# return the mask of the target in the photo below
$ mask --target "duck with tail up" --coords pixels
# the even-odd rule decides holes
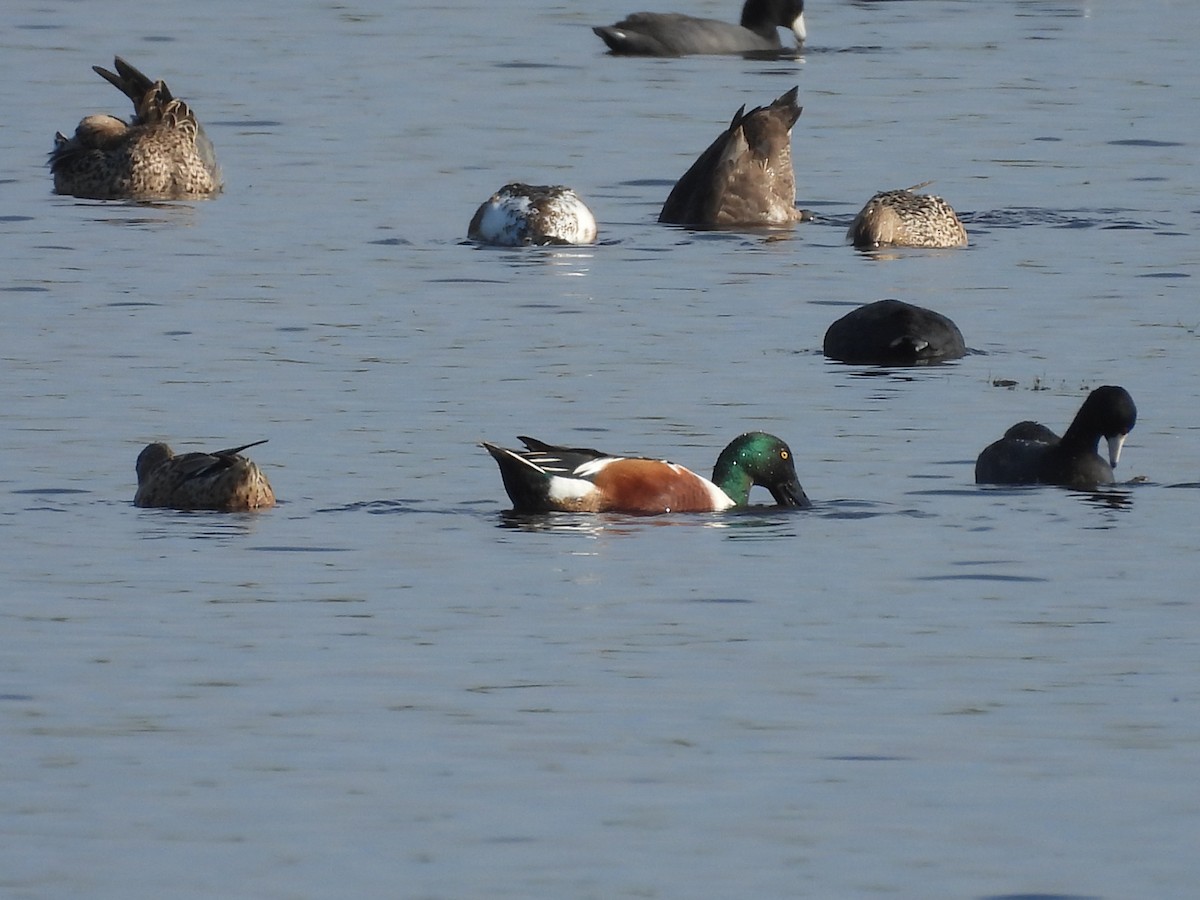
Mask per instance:
[[[132,101],[135,113],[129,123],[108,114],[89,115],[82,120],[71,138],[57,132],[49,162],[56,193],[87,199],[166,200],[213,197],[222,190],[221,176],[212,144],[187,103],[175,98],[162,80],[153,81],[119,57],[115,57],[116,74],[97,65],[92,68]]]
[[[798,85],[768,105],[745,112],[745,105],[736,112],[730,124],[696,160],[674,186],[662,208],[658,222],[698,227],[754,227],[786,225],[812,218],[810,214],[795,208],[796,191],[791,149],[791,131],[803,110],[797,103]]]

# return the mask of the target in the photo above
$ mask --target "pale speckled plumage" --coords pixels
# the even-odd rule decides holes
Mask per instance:
[[[964,226],[951,206],[939,196],[913,193],[918,189],[925,186],[928,182],[912,188],[880,192],[874,195],[857,215],[848,232],[847,239],[857,248],[868,249],[884,246],[946,249],[967,246],[968,240]]]
[[[139,507],[160,507],[184,510],[246,511],[273,507],[276,502],[274,493],[266,477],[255,463],[241,455],[241,451],[266,442],[262,440],[238,447],[208,453],[194,452],[176,456],[168,444],[160,442],[149,444],[140,452],[136,466],[138,486],[133,503]]]
[[[469,224],[468,237],[472,240],[503,246],[562,244],[589,244],[596,241],[597,225],[593,214],[584,201],[570,188],[559,185],[532,185],[515,182],[504,186],[479,207]]]
[[[209,197],[221,192],[222,181],[213,146],[188,105],[173,96],[163,81],[153,81],[118,56],[115,60],[116,74],[96,65],[93,69],[133,101],[134,117],[127,123],[112,115],[102,114],[85,116],[70,139],[59,132],[49,159],[56,193],[90,199],[164,200]]]
[[[805,220],[809,215],[795,207],[796,190],[791,151],[791,131],[802,110],[797,104],[798,90],[796,86],[768,106],[756,108],[747,113],[744,106],[736,112],[729,126],[700,156],[673,188],[660,213],[659,222],[702,227],[777,226]]]

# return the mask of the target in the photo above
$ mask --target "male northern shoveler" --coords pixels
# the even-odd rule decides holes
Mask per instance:
[[[798,90],[796,86],[766,107],[758,107],[746,114],[744,106],[736,112],[729,126],[700,156],[676,184],[664,204],[658,222],[663,223],[696,226],[773,226],[793,223],[812,217],[795,206],[796,193],[791,151],[791,130],[803,110],[797,104]]]
[[[50,162],[56,193],[91,199],[123,199],[154,200],[209,197],[220,192],[222,183],[212,144],[185,101],[175,99],[163,81],[153,81],[119,57],[115,58],[116,74],[96,65],[93,69],[132,100],[136,114],[129,123],[108,114],[85,116],[71,139],[57,132]]]
[[[926,182],[907,189],[880,192],[874,195],[857,215],[848,231],[847,238],[857,249],[869,249],[886,246],[943,249],[965,247],[968,243],[966,230],[951,206],[939,196],[913,193],[932,182]]]
[[[739,26],[721,21],[673,13],[661,14],[644,12],[634,13],[612,26],[597,26],[592,29],[616,55],[678,56],[689,54],[730,54],[778,51],[783,49],[778,33],[778,28],[787,28],[794,34],[799,48],[806,39],[803,0],[745,0]]]
[[[1137,411],[1130,394],[1120,386],[1103,386],[1093,390],[1085,400],[1065,434],[1060,438],[1045,426],[1029,421],[1018,423],[1007,430],[1004,437],[985,448],[976,460],[976,483],[1011,484],[1052,484],[1088,490],[1102,484],[1112,484],[1115,480],[1113,469],[1117,464],[1124,441],[1136,423]],[[1108,448],[1108,460],[1097,454],[1100,437],[1105,437]]]
[[[861,306],[835,321],[827,330],[823,343],[824,356],[846,363],[876,365],[919,365],[937,363],[960,358],[966,355],[967,349],[961,332],[952,320],[940,313],[895,299],[885,299]]]
[[[249,444],[210,453],[193,452],[176,456],[167,444],[160,442],[149,444],[140,452],[136,465],[138,484],[134,505],[140,507],[162,507],[186,510],[246,511],[273,507],[277,500],[266,477],[255,463],[241,455],[241,451],[266,442],[261,440]]]
[[[593,214],[581,198],[570,188],[563,186],[531,185],[515,182],[504,186],[478,208],[469,225],[468,239],[501,246],[545,245],[550,244],[589,244],[595,242],[598,228]]]
[[[636,514],[718,511],[747,505],[752,485],[766,486],[779,506],[808,508],[811,504],[798,480],[791,451],[780,438],[761,432],[748,432],[733,440],[718,457],[711,482],[682,466],[662,460],[615,456],[591,449],[559,447],[520,435],[527,449],[520,452],[485,442],[481,443],[498,463],[507,493],[518,512],[574,511],[581,512],[620,512]]]

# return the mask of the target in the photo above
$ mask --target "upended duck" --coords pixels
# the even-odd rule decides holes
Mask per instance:
[[[477,209],[468,227],[468,239],[500,246],[566,244],[593,244],[598,236],[595,217],[584,201],[571,188],[559,185],[535,185],[513,182],[502,187]]]
[[[729,54],[770,52],[784,49],[778,33],[778,28],[787,28],[794,34],[799,49],[806,39],[803,0],[745,0],[739,26],[718,20],[675,13],[635,12],[613,26],[597,26],[592,29],[615,55],[635,55],[667,57],[694,54]]]
[[[1048,428],[1033,421],[1020,422],[1008,429],[1004,437],[985,448],[976,460],[975,481],[981,484],[1053,484],[1084,490],[1115,483],[1114,473],[1124,442],[1136,423],[1137,411],[1131,396],[1123,387],[1103,386],[1093,390],[1085,400],[1065,434],[1060,438]],[[1097,451],[1101,437],[1107,441],[1108,459],[1102,458]]]
[[[72,138],[57,132],[49,163],[57,193],[89,199],[163,200],[210,197],[222,191],[222,181],[213,146],[188,104],[174,97],[163,81],[153,81],[119,57],[115,57],[116,74],[96,65],[93,69],[133,101],[135,114],[129,123],[109,114],[90,115],[81,120]]]
[[[951,206],[939,196],[913,193],[931,182],[926,182],[911,188],[876,193],[857,215],[847,233],[847,240],[859,249],[872,249],[882,247],[904,247],[942,249],[965,247],[969,242],[964,226]]]
[[[805,508],[812,506],[799,482],[790,448],[779,438],[763,432],[748,432],[734,439],[719,455],[711,481],[680,465],[657,459],[616,456],[592,449],[556,446],[525,436],[520,437],[527,450],[511,450],[484,441],[481,445],[490,453],[499,466],[505,488],[517,512],[571,511],[576,512],[617,512],[646,515],[680,512],[712,512],[747,506],[752,485],[767,487],[778,506]]]
[[[255,463],[241,455],[241,451],[265,443],[261,440],[249,444],[210,453],[194,452],[176,455],[166,443],[158,442],[147,445],[140,453],[136,465],[138,485],[133,504],[139,507],[160,507],[184,510],[247,511],[273,507],[277,500],[266,477]]]
[[[702,154],[674,186],[662,208],[658,222],[703,227],[778,226],[804,220],[809,216],[795,207],[796,192],[791,150],[791,131],[803,109],[797,105],[798,85],[767,106],[756,108],[747,113],[744,106],[736,112],[730,124]]]

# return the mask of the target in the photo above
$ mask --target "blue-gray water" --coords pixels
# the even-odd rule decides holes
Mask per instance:
[[[1196,517],[1200,423],[1198,119],[1200,6],[1190,2],[811,2],[810,46],[800,61],[612,59],[588,28],[644,6],[736,19],[737,1],[447,4],[15,3],[0,13],[0,210],[4,597],[0,604],[0,893],[11,898],[630,897],[1189,897],[1200,884],[1200,630]],[[475,441],[512,442],[517,434],[669,457],[705,472],[733,434],[766,428],[791,442],[813,511],[646,519],[578,516],[512,523],[496,467]],[[54,197],[44,162],[55,132],[126,101],[89,70],[119,53],[192,103],[216,145],[228,188],[216,201],[145,206]],[[766,103],[797,83],[805,110],[793,136],[801,204],[819,215],[786,240],[666,229],[653,222],[671,184],[741,105]],[[1124,384],[1141,411],[1118,472],[1135,482],[1093,497],[1054,489],[977,489],[971,463],[980,449],[1020,418],[1064,428],[1091,386]],[[268,437],[254,452],[284,503],[261,516],[222,516],[133,509],[134,457],[148,440],[211,449]],[[824,328],[851,307],[890,295],[951,315],[977,353],[951,366],[907,372],[831,365],[819,353]],[[474,206],[511,179],[570,183],[590,201],[603,230],[596,248],[512,252],[461,243]],[[873,192],[929,180],[967,219],[970,249],[869,258],[841,243],[847,221]]]

